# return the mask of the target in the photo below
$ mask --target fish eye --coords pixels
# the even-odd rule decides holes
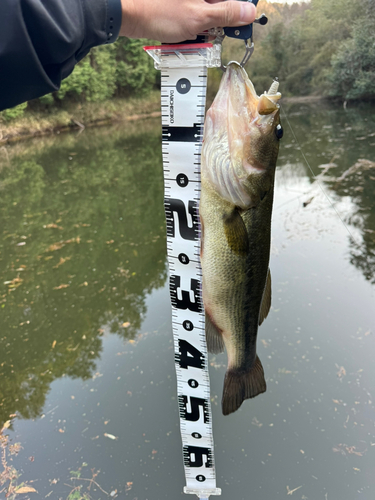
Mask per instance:
[[[280,140],[283,136],[283,129],[281,125],[279,124],[278,124],[275,130],[275,134],[278,140]]]

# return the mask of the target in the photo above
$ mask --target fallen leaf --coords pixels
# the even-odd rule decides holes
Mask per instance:
[[[52,344],[52,348],[53,350],[56,345],[56,340],[54,340]]]
[[[344,367],[343,366],[339,367],[336,363],[336,367],[340,370],[338,370],[337,375],[340,380],[345,376],[346,376],[346,371]]]
[[[59,242],[54,244],[53,244],[48,247],[46,251],[47,252],[55,251],[61,249],[66,244],[63,242]]]
[[[56,268],[57,268],[63,264],[67,261],[71,259],[71,257],[67,257],[65,258],[61,257],[59,263],[53,267]]]
[[[43,228],[47,228],[48,229],[53,228],[61,230],[63,229],[62,227],[52,223],[52,224],[43,225]]]
[[[49,252],[58,250],[65,246],[66,244],[75,243],[80,243],[80,237],[76,237],[68,240],[62,241],[57,242],[49,246],[46,250],[46,252]]]
[[[259,423],[258,419],[255,417],[254,416],[251,423],[256,426],[260,428],[261,427],[264,425],[260,422]]]
[[[37,492],[38,491],[29,486],[24,486],[17,489],[15,490],[16,494],[20,494],[33,492]]]
[[[287,488],[287,493],[288,495],[292,495],[293,493],[303,487],[302,486],[302,485],[292,490],[289,489],[289,486],[285,487]]]
[[[303,207],[305,207],[309,205],[312,201],[314,198],[314,196],[313,196],[304,202],[303,203]]]
[[[2,431],[4,429],[5,429],[9,428],[11,424],[11,420],[6,421],[3,425]]]
[[[130,322],[124,322],[122,325],[122,327],[127,328],[130,326]]]
[[[70,286],[69,284],[61,284],[60,286],[56,287],[54,287],[54,290],[57,290],[66,288]]]
[[[111,434],[105,433],[104,432],[104,436],[112,440],[118,440],[118,437],[115,436]]]

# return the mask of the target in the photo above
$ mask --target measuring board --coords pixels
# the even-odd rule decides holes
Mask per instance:
[[[216,485],[210,397],[210,388],[205,331],[205,318],[201,294],[202,274],[200,263],[200,239],[199,204],[201,187],[200,172],[200,161],[205,110],[208,66],[220,66],[220,48],[207,43],[148,47],[144,48],[154,59],[156,68],[161,70],[162,148],[164,176],[165,209],[167,226],[167,249],[170,275],[169,279],[171,302],[180,422],[186,483],[185,493],[196,494],[200,498],[207,498],[211,495],[220,495],[221,491]]]

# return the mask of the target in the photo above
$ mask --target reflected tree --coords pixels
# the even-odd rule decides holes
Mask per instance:
[[[323,187],[335,196],[329,195],[334,200],[349,198],[354,209],[347,213],[340,213],[347,225],[354,228],[361,236],[361,243],[351,241],[351,263],[361,270],[366,279],[375,284],[375,164],[374,160],[375,146],[375,122],[374,105],[367,103],[352,105],[347,109],[320,102],[316,104],[298,104],[284,105],[282,116],[285,134],[279,157],[279,164],[297,165],[304,169],[311,183],[315,182],[315,176],[319,176],[319,182],[323,183]],[[299,150],[301,148],[314,174],[309,170]],[[297,144],[287,122],[287,117],[298,140]]]
[[[15,155],[0,172],[0,226],[1,230],[0,253],[0,273],[2,288],[0,295],[0,378],[0,421],[6,421],[10,413],[16,413],[25,418],[33,418],[41,413],[51,381],[64,375],[86,379],[92,375],[102,348],[102,336],[109,332],[131,339],[139,330],[146,311],[145,298],[153,289],[163,286],[166,278],[162,169],[160,127],[156,124],[148,133],[98,130],[86,132],[73,141],[71,137],[60,138],[51,146],[35,153]]]

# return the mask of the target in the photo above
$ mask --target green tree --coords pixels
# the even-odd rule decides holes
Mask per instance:
[[[374,8],[368,9],[368,15],[357,20],[354,25],[353,33],[353,37],[341,45],[337,53],[332,59],[332,72],[330,76],[330,96],[337,96],[347,99],[360,99],[374,97],[375,93],[375,15]]]
[[[159,73],[154,69],[153,62],[150,56],[143,50],[143,46],[151,44],[146,39],[136,40],[126,38],[122,38],[116,42],[116,77],[117,93],[121,95],[138,94],[143,94],[149,92],[155,85]]]
[[[66,79],[62,83],[60,90],[55,94],[58,99],[62,99],[66,96],[76,99],[96,102],[105,100],[111,97],[114,93],[116,86],[116,68],[114,62],[116,48],[112,45],[108,45],[98,48],[93,48],[88,56],[78,63],[72,74]]]

